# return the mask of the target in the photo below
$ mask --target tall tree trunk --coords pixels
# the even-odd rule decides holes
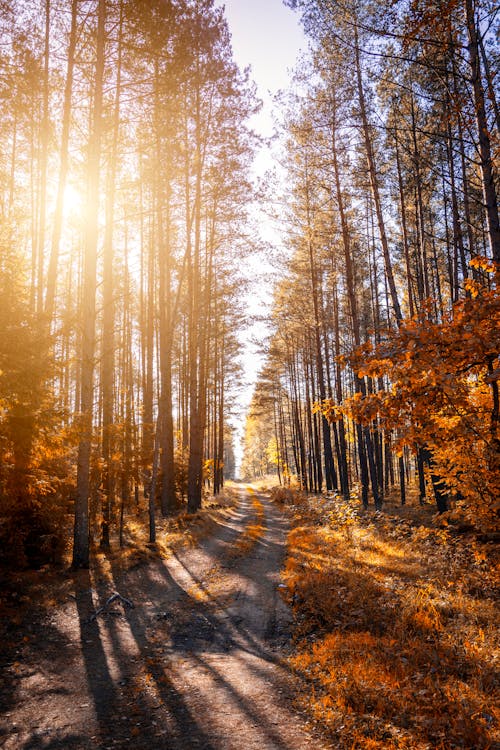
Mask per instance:
[[[122,52],[123,0],[121,0],[118,37],[117,43],[118,49],[111,152],[109,160],[106,190],[106,218],[103,253],[103,313],[102,338],[101,383],[103,416],[102,433],[102,451],[104,467],[103,486],[104,493],[101,528],[101,545],[107,550],[110,545],[110,523],[114,492],[114,474],[112,460],[113,450],[114,396],[115,343],[114,330],[115,323],[114,280],[113,266],[114,262],[113,232],[114,228],[116,180],[120,116]]]
[[[367,114],[360,58],[357,25],[355,25],[355,54],[358,95],[366,153],[372,193],[376,211],[379,233],[383,251],[385,271],[389,286],[394,313],[398,324],[402,319],[401,309],[397,293],[394,277],[381,201],[378,177],[376,169],[374,154]]]
[[[84,266],[83,279],[81,365],[81,409],[80,438],[78,450],[74,532],[73,568],[89,567],[89,489],[93,418],[93,401],[96,301],[96,286],[100,168],[102,129],[103,82],[104,76],[106,29],[106,0],[99,0],[98,12],[97,43],[93,100],[92,124],[88,149],[87,180],[87,211],[84,244]]]
[[[465,11],[469,42],[469,58],[472,74],[472,82],[474,97],[474,107],[477,125],[483,192],[487,218],[488,236],[493,259],[497,265],[497,276],[500,281],[500,230],[498,206],[498,200],[495,185],[490,138],[486,112],[484,92],[481,77],[478,36],[474,14],[474,7],[473,0],[465,0]]]
[[[308,244],[308,252],[313,306],[315,323],[314,334],[316,367],[320,400],[324,401],[326,397],[323,357],[321,341],[320,290],[318,281],[314,254],[312,232],[313,234],[311,210],[309,198],[309,180],[307,160],[306,155],[306,201]],[[337,486],[333,458],[330,426],[327,420],[323,415],[321,422],[322,429],[323,447],[324,471],[327,490],[331,491]]]
[[[414,316],[415,312],[413,278],[410,259],[410,248],[408,236],[406,207],[402,174],[401,166],[399,141],[397,135],[397,130],[395,127],[394,132],[396,162],[398,177],[398,184],[403,242],[406,272],[406,279],[408,295],[408,304],[410,317]]]
[[[332,122],[332,152],[334,175],[339,213],[341,221],[341,226],[344,255],[347,292],[351,314],[352,328],[355,346],[359,346],[361,342],[360,327],[355,288],[351,249],[350,233],[344,208],[344,202],[340,182],[340,176],[336,145],[336,124]],[[373,449],[369,428],[363,428],[361,424],[356,424],[356,430],[361,479],[363,506],[368,507],[368,491],[370,475],[372,482],[372,491],[376,508],[380,505],[374,462]],[[363,379],[355,376],[355,387],[357,392],[366,395],[366,387]]]
[[[69,164],[69,144],[74,66],[77,35],[77,20],[78,0],[71,0],[71,24],[67,57],[67,63],[62,120],[62,125],[59,174],[51,244],[51,249],[47,273],[47,281],[44,312],[48,326],[50,326],[54,312],[59,254],[64,208],[64,196]]]
[[[198,86],[195,97],[195,134],[194,153],[195,175],[195,190],[193,210],[194,222],[194,239],[192,249],[191,267],[189,341],[189,450],[188,473],[188,512],[195,513],[201,506],[202,492],[204,425],[204,415],[202,411],[204,400],[202,373],[204,369],[205,350],[202,345],[201,316],[201,309],[206,300],[202,299],[201,268],[201,196],[203,165],[201,106],[201,93]]]
[[[47,180],[50,120],[49,109],[49,68],[50,46],[50,0],[45,0],[45,23],[44,56],[43,103],[41,133],[40,176],[40,191],[37,246],[38,257],[37,280],[37,311],[41,314],[43,309],[44,271],[44,263],[46,232],[47,192]]]
[[[342,414],[339,419],[338,428],[339,452],[339,465],[342,493],[345,500],[349,500],[349,471],[345,425],[344,418]],[[339,358],[341,354],[340,345],[340,332],[339,311],[338,292],[337,285],[335,282],[333,293],[335,344],[336,364],[336,378],[335,376],[337,402],[341,404],[343,399],[342,386],[342,372]]]

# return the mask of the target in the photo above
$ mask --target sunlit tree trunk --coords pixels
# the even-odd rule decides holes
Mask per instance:
[[[121,0],[117,44],[116,83],[113,117],[112,139],[106,184],[106,220],[103,247],[103,294],[101,376],[102,421],[103,489],[104,494],[102,511],[101,534],[101,545],[107,549],[110,545],[110,524],[114,493],[113,449],[114,411],[115,340],[114,329],[115,325],[114,274],[114,235],[116,180],[118,164],[118,153],[120,122],[120,110],[122,58],[123,1]]]
[[[498,205],[498,200],[495,183],[491,150],[491,143],[486,112],[485,99],[481,75],[477,27],[474,15],[474,7],[473,0],[465,0],[465,12],[469,43],[469,58],[472,74],[472,82],[474,97],[474,108],[477,125],[482,183],[487,219],[488,236],[493,259],[497,265],[497,275],[500,279],[500,231]]]
[[[37,267],[37,310],[40,314],[43,309],[44,268],[47,210],[47,181],[49,146],[50,115],[49,110],[49,72],[50,50],[50,0],[45,0],[45,27],[44,50],[43,93],[41,132],[40,167],[40,188],[37,245],[38,260]]]
[[[332,162],[333,166],[337,201],[341,223],[342,237],[345,265],[345,279],[351,315],[352,328],[355,346],[360,346],[361,340],[358,307],[356,298],[352,260],[350,234],[344,207],[344,201],[341,187],[335,135],[335,123],[332,123]],[[360,469],[363,506],[368,507],[369,469],[371,475],[372,489],[375,505],[379,506],[379,500],[371,437],[368,427],[364,427],[360,424],[356,424],[358,454]],[[362,395],[366,395],[364,380],[355,376],[355,387]]]
[[[376,168],[375,159],[367,113],[360,57],[357,25],[355,23],[354,30],[355,54],[358,95],[364,140],[372,193],[376,211],[379,233],[383,251],[385,271],[390,291],[394,313],[397,321],[401,321],[402,315],[395,282],[382,207],[378,177]]]
[[[80,435],[78,452],[73,555],[73,568],[89,567],[89,494],[90,464],[92,441],[94,367],[96,311],[96,283],[101,144],[103,127],[102,122],[103,88],[105,57],[106,23],[106,0],[99,0],[98,11],[96,59],[93,92],[93,101],[92,124],[88,147],[87,176],[87,207],[84,242],[84,259],[82,313]]]
[[[162,473],[161,508],[163,516],[172,514],[176,506],[175,481],[173,405],[172,392],[172,356],[173,336],[171,266],[172,249],[170,240],[171,224],[170,220],[172,167],[170,149],[168,145],[162,150],[160,100],[159,90],[160,84],[158,66],[155,62],[155,118],[156,140],[155,144],[157,163],[164,165],[163,175],[158,175],[155,182],[158,243],[159,309],[160,383],[159,419],[161,427],[161,469]]]
[[[75,61],[75,55],[77,36],[77,22],[78,0],[71,0],[71,23],[67,57],[67,62],[62,119],[62,126],[60,152],[60,161],[56,202],[53,223],[51,243],[51,249],[47,273],[47,282],[44,312],[49,326],[53,318],[57,281],[59,254],[63,221],[64,197],[69,165],[69,146],[71,119],[73,82]]]
[[[199,83],[196,82],[194,117],[194,135],[193,154],[195,169],[195,179],[193,203],[193,225],[194,235],[191,255],[189,292],[190,296],[189,341],[189,453],[188,476],[188,512],[194,513],[201,507],[202,485],[203,440],[204,436],[202,408],[202,389],[203,385],[201,376],[203,365],[204,350],[201,344],[202,338],[200,327],[201,323],[201,310],[203,305],[201,279],[201,230],[202,212],[201,199],[203,164],[201,106],[201,94]],[[199,75],[199,60],[197,66],[197,75]]]
[[[321,330],[320,291],[317,278],[312,237],[312,220],[309,199],[309,177],[306,163],[305,187],[306,196],[307,238],[308,254],[309,260],[312,296],[315,324],[314,334],[316,366],[320,401],[325,401],[326,395],[323,356],[321,341]],[[337,487],[337,483],[333,459],[330,425],[323,415],[321,422],[323,443],[324,471],[327,490],[330,491]]]

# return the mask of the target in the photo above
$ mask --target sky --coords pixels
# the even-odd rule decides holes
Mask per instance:
[[[270,137],[273,133],[273,97],[281,89],[285,89],[289,86],[292,69],[295,67],[300,50],[306,49],[307,45],[299,20],[299,14],[286,7],[281,0],[227,0],[217,4],[225,6],[225,13],[231,35],[234,57],[240,68],[251,67],[251,78],[256,83],[258,96],[263,102],[262,110],[252,120],[251,125],[261,136]],[[245,386],[241,396],[241,412],[236,424],[240,440],[243,435],[245,411],[249,404],[258,372],[263,363],[254,340],[265,333],[263,325],[255,325],[241,336]],[[260,283],[259,288],[252,291],[247,301],[248,311],[262,313],[271,304],[272,286]],[[272,155],[269,147],[263,146],[254,163],[254,171],[256,178],[262,177],[266,169],[271,165]],[[273,242],[273,229],[265,225],[260,216],[258,222],[265,240]],[[241,459],[241,445],[236,445],[237,465]],[[249,263],[248,274],[253,274]],[[259,259],[260,269],[262,273],[262,265]]]
[[[272,104],[272,95],[282,88],[286,88],[290,79],[290,71],[295,65],[299,51],[307,46],[299,21],[299,15],[284,5],[281,0],[227,0],[218,4],[225,6],[225,12],[232,38],[232,45],[235,58],[240,67],[251,66],[251,75],[258,87],[259,96],[264,102],[263,110],[253,124],[260,129],[261,134],[268,136],[272,134],[272,119],[270,115]]]

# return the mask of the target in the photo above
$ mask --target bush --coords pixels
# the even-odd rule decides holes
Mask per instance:
[[[303,492],[297,488],[286,487],[282,486],[276,486],[271,488],[270,492],[272,501],[283,505],[293,505],[305,501],[305,496]]]

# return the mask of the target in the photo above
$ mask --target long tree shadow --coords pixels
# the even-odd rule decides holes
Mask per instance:
[[[81,748],[84,738],[80,735],[74,734],[69,739],[72,744],[66,744],[66,736],[58,740],[48,736],[47,731],[40,727],[30,729],[22,724],[23,710],[31,711],[24,700],[24,692],[21,685],[23,680],[28,680],[33,677],[42,676],[35,696],[45,700],[48,696],[65,697],[72,695],[70,689],[61,683],[63,676],[61,669],[61,654],[66,654],[70,660],[73,643],[68,642],[58,630],[46,621],[37,625],[36,637],[27,642],[23,641],[21,649],[11,647],[2,651],[0,695],[0,746],[10,739],[11,745],[17,735],[19,747],[26,748],[45,748],[49,742],[55,747],[64,748]],[[30,727],[36,722],[36,717],[30,717]],[[17,627],[18,634],[23,632],[23,627]],[[31,735],[26,741],[25,737],[29,731]]]
[[[231,683],[227,677],[223,676],[222,671],[215,668],[207,658],[203,658],[203,654],[199,653],[191,655],[193,660],[199,668],[210,675],[215,686],[224,692],[224,703],[229,706],[237,713],[243,714],[248,720],[249,725],[257,729],[257,733],[262,735],[266,748],[271,742],[273,750],[296,750],[297,746],[289,743],[276,728],[277,722],[271,720],[271,714],[276,719],[276,714],[272,714],[272,708],[266,706],[270,713],[258,710],[256,701],[241,694]],[[282,680],[270,679],[270,673],[244,663],[248,671],[254,673],[262,684],[266,685],[266,690],[279,696],[279,692],[286,683]],[[286,726],[288,722],[284,720],[282,725]]]
[[[83,659],[88,687],[91,694],[102,741],[116,739],[114,722],[112,721],[116,711],[117,694],[115,684],[110,673],[106,653],[101,638],[97,622],[90,623],[90,618],[94,611],[90,573],[85,572],[84,582],[85,588],[75,589],[75,594],[80,634],[81,651]],[[82,583],[82,573],[79,573],[79,582]]]
[[[188,634],[190,625],[198,623],[203,627],[199,639],[199,648],[194,650],[216,650],[219,643],[225,652],[235,649],[243,650],[251,654],[270,662],[276,662],[276,656],[264,641],[252,628],[246,625],[244,619],[238,614],[233,595],[228,602],[218,596],[205,583],[180,557],[176,557],[179,564],[186,571],[206,598],[202,603],[189,598],[189,606],[192,616],[191,623],[180,623],[174,629],[173,636],[174,644],[182,649],[183,643],[188,644],[189,650],[193,650]],[[247,606],[254,609],[258,606],[254,599],[246,597]],[[208,637],[209,632],[213,632],[213,640],[211,646]],[[171,575],[164,569],[165,576]]]
[[[140,725],[140,730],[134,740],[134,748],[151,748],[160,747],[184,749],[198,747],[208,750],[215,750],[209,736],[197,720],[181,692],[175,686],[169,675],[169,660],[165,653],[164,644],[159,637],[158,628],[160,620],[151,619],[151,614],[139,606],[127,613],[127,624],[130,634],[133,638],[139,666],[131,664],[129,674],[124,681],[123,692],[125,699],[134,702],[136,725]],[[160,582],[155,577],[143,583],[150,597],[156,593],[165,596],[167,588],[168,595],[174,602],[181,600],[185,593],[172,578]],[[118,621],[111,620],[108,627],[115,657],[121,663],[130,660],[130,652],[124,651],[123,642],[116,634]],[[113,572],[114,582],[120,584],[125,581],[114,568]],[[147,571],[145,566],[143,573]]]
[[[162,717],[169,730],[168,747],[174,750],[193,747],[214,748],[211,735],[217,728],[211,718],[210,698],[206,699],[202,710],[203,726],[198,711],[196,719],[184,696],[174,685],[169,676],[169,659],[180,657],[187,660],[190,670],[193,665],[211,675],[213,682],[226,694],[222,704],[233,705],[247,718],[249,726],[258,727],[258,731],[278,750],[291,750],[291,746],[283,739],[263,713],[255,708],[250,700],[241,695],[209,662],[210,657],[219,654],[226,654],[237,660],[239,653],[252,672],[266,685],[273,684],[278,695],[288,688],[285,676],[280,672],[271,681],[269,672],[258,667],[259,663],[271,663],[273,669],[277,660],[275,655],[266,651],[260,642],[256,647],[247,648],[234,638],[234,630],[210,608],[210,603],[194,601],[173,579],[166,568],[162,566],[162,582],[155,576],[147,581],[148,569],[144,568],[143,573],[146,577],[143,587],[151,593],[151,585],[164,594],[166,588],[175,605],[180,605],[178,609],[172,608],[169,619],[164,611],[152,624],[150,616],[139,608],[127,613],[127,621],[137,646],[141,661],[147,663],[152,688],[151,697],[144,691],[135,699],[141,703],[141,716],[151,712],[152,704],[160,719],[159,704],[166,710]],[[140,733],[143,737],[148,735],[143,726]],[[118,639],[114,639],[114,647],[118,650]],[[115,623],[111,622],[109,628],[115,627]],[[240,628],[240,633],[246,634],[245,630]]]
[[[141,565],[122,573],[115,558],[110,559],[111,579],[107,585],[129,597],[132,591],[136,607],[126,612],[104,612],[90,624],[89,617],[95,605],[89,592],[82,592],[77,599],[83,655],[89,689],[93,697],[102,743],[110,742],[115,747],[128,747],[132,735],[134,748],[165,748],[180,750],[196,747],[215,750],[213,735],[215,726],[205,708],[210,706],[209,700],[193,709],[192,683],[183,684],[179,667],[184,661],[191,670],[204,669],[247,718],[249,725],[262,724],[261,732],[278,750],[290,750],[263,715],[210,665],[205,658],[228,655],[236,659],[242,658],[255,667],[254,674],[260,679],[265,679],[265,664],[280,661],[262,638],[262,632],[255,631],[231,609],[232,599],[219,598],[200,576],[195,562],[193,568],[182,553],[174,557],[184,582],[181,586],[163,561]],[[219,530],[220,537],[207,540],[195,561],[212,563],[214,567],[223,568],[228,561],[227,550],[250,515],[247,501],[235,525]],[[257,557],[269,554],[268,550],[277,544],[271,539],[267,539],[253,550]],[[257,598],[250,597],[245,606],[254,609],[262,605]],[[101,592],[102,604],[112,591]],[[240,567],[240,562],[231,561],[230,567]],[[251,575],[242,568],[237,575]],[[275,562],[279,556],[275,550],[271,556]]]

